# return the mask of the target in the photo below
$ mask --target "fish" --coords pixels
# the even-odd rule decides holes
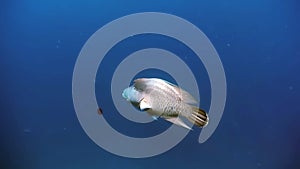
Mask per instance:
[[[135,107],[141,111],[145,111],[154,119],[162,118],[172,123],[190,130],[193,129],[183,122],[182,118],[187,118],[191,122],[200,128],[204,127],[208,124],[209,118],[207,113],[202,109],[194,106],[197,102],[192,95],[183,89],[165,80],[157,78],[139,78],[134,80],[134,84],[123,90],[122,96]]]

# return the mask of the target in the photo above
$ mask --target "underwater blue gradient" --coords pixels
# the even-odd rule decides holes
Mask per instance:
[[[297,0],[207,1],[186,1],[182,0],[166,1],[102,1],[90,0],[84,1],[34,0],[20,1],[1,1],[0,8],[1,37],[0,42],[0,110],[0,168],[7,169],[104,168],[110,169],[119,168],[133,169],[168,168],[179,169],[198,168],[217,169],[221,168],[246,169],[283,169],[287,168],[296,169],[300,167],[300,122],[300,75],[300,4]],[[203,144],[198,144],[198,137],[201,130],[196,128],[177,146],[163,154],[154,157],[142,159],[130,159],[117,156],[103,150],[90,140],[81,127],[77,119],[72,100],[72,75],[75,62],[83,45],[94,32],[107,23],[122,16],[138,12],[149,12],[149,11],[169,13],[184,18],[197,26],[207,35],[220,55],[226,73],[228,89],[227,101],[222,120],[212,137]],[[114,69],[126,56],[137,50],[150,47],[156,47],[169,50],[181,57],[189,65],[194,72],[199,72],[196,76],[200,87],[201,105],[206,110],[210,105],[210,86],[207,74],[202,64],[186,46],[173,39],[156,35],[142,35],[126,39],[115,46],[107,55],[101,64],[96,81],[96,96],[108,99],[99,103],[103,110],[103,114],[114,128],[123,133],[138,137],[146,137],[159,133],[167,128],[170,124],[161,120],[146,125],[130,122],[117,113],[112,101],[109,87]],[[172,81],[172,78],[156,70],[149,70],[136,76],[160,76]]]

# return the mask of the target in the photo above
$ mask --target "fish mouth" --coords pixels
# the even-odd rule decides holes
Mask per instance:
[[[129,100],[127,89],[125,89],[122,93],[122,97],[128,101],[130,101],[130,98]]]
[[[128,100],[128,97],[127,92],[128,88],[124,89],[122,93],[122,97]]]

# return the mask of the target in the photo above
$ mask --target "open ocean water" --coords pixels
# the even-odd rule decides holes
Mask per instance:
[[[1,32],[0,43],[0,120],[0,169],[91,169],[97,168],[106,169],[141,169],[160,168],[187,169],[191,168],[212,169],[228,168],[235,169],[300,169],[300,77],[300,4],[297,0],[207,1],[186,1],[182,0],[166,1],[102,1],[90,0],[84,1],[34,0],[20,1],[12,0],[0,2],[0,28]],[[101,148],[90,139],[82,128],[77,118],[72,99],[72,77],[76,60],[83,46],[90,36],[107,23],[123,16],[141,12],[161,12],[178,16],[192,23],[204,32],[216,49],[222,62],[226,76],[227,86],[227,100],[223,116],[214,134],[203,144],[198,143],[200,129],[194,128],[177,146],[162,154],[147,158],[128,158],[115,155]],[[198,83],[201,96],[201,107],[208,110],[210,106],[211,92],[209,78],[204,66],[194,53],[186,45],[166,36],[146,34],[134,36],[125,39],[113,47],[103,59],[96,77],[96,95],[104,117],[113,128],[126,135],[133,137],[147,137],[155,135],[167,129],[171,123],[160,120],[147,124],[134,123],[121,116],[113,104],[110,89],[113,72],[122,60],[135,51],[147,48],[160,48],[171,51],[185,61],[194,73]],[[175,79],[166,72],[155,69],[148,69],[137,73],[136,77],[159,77],[175,83]]]

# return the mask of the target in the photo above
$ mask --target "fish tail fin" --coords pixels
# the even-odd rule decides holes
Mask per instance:
[[[207,113],[203,110],[197,107],[192,107],[192,113],[187,117],[189,121],[190,121],[199,127],[205,127],[208,123],[209,119]]]

